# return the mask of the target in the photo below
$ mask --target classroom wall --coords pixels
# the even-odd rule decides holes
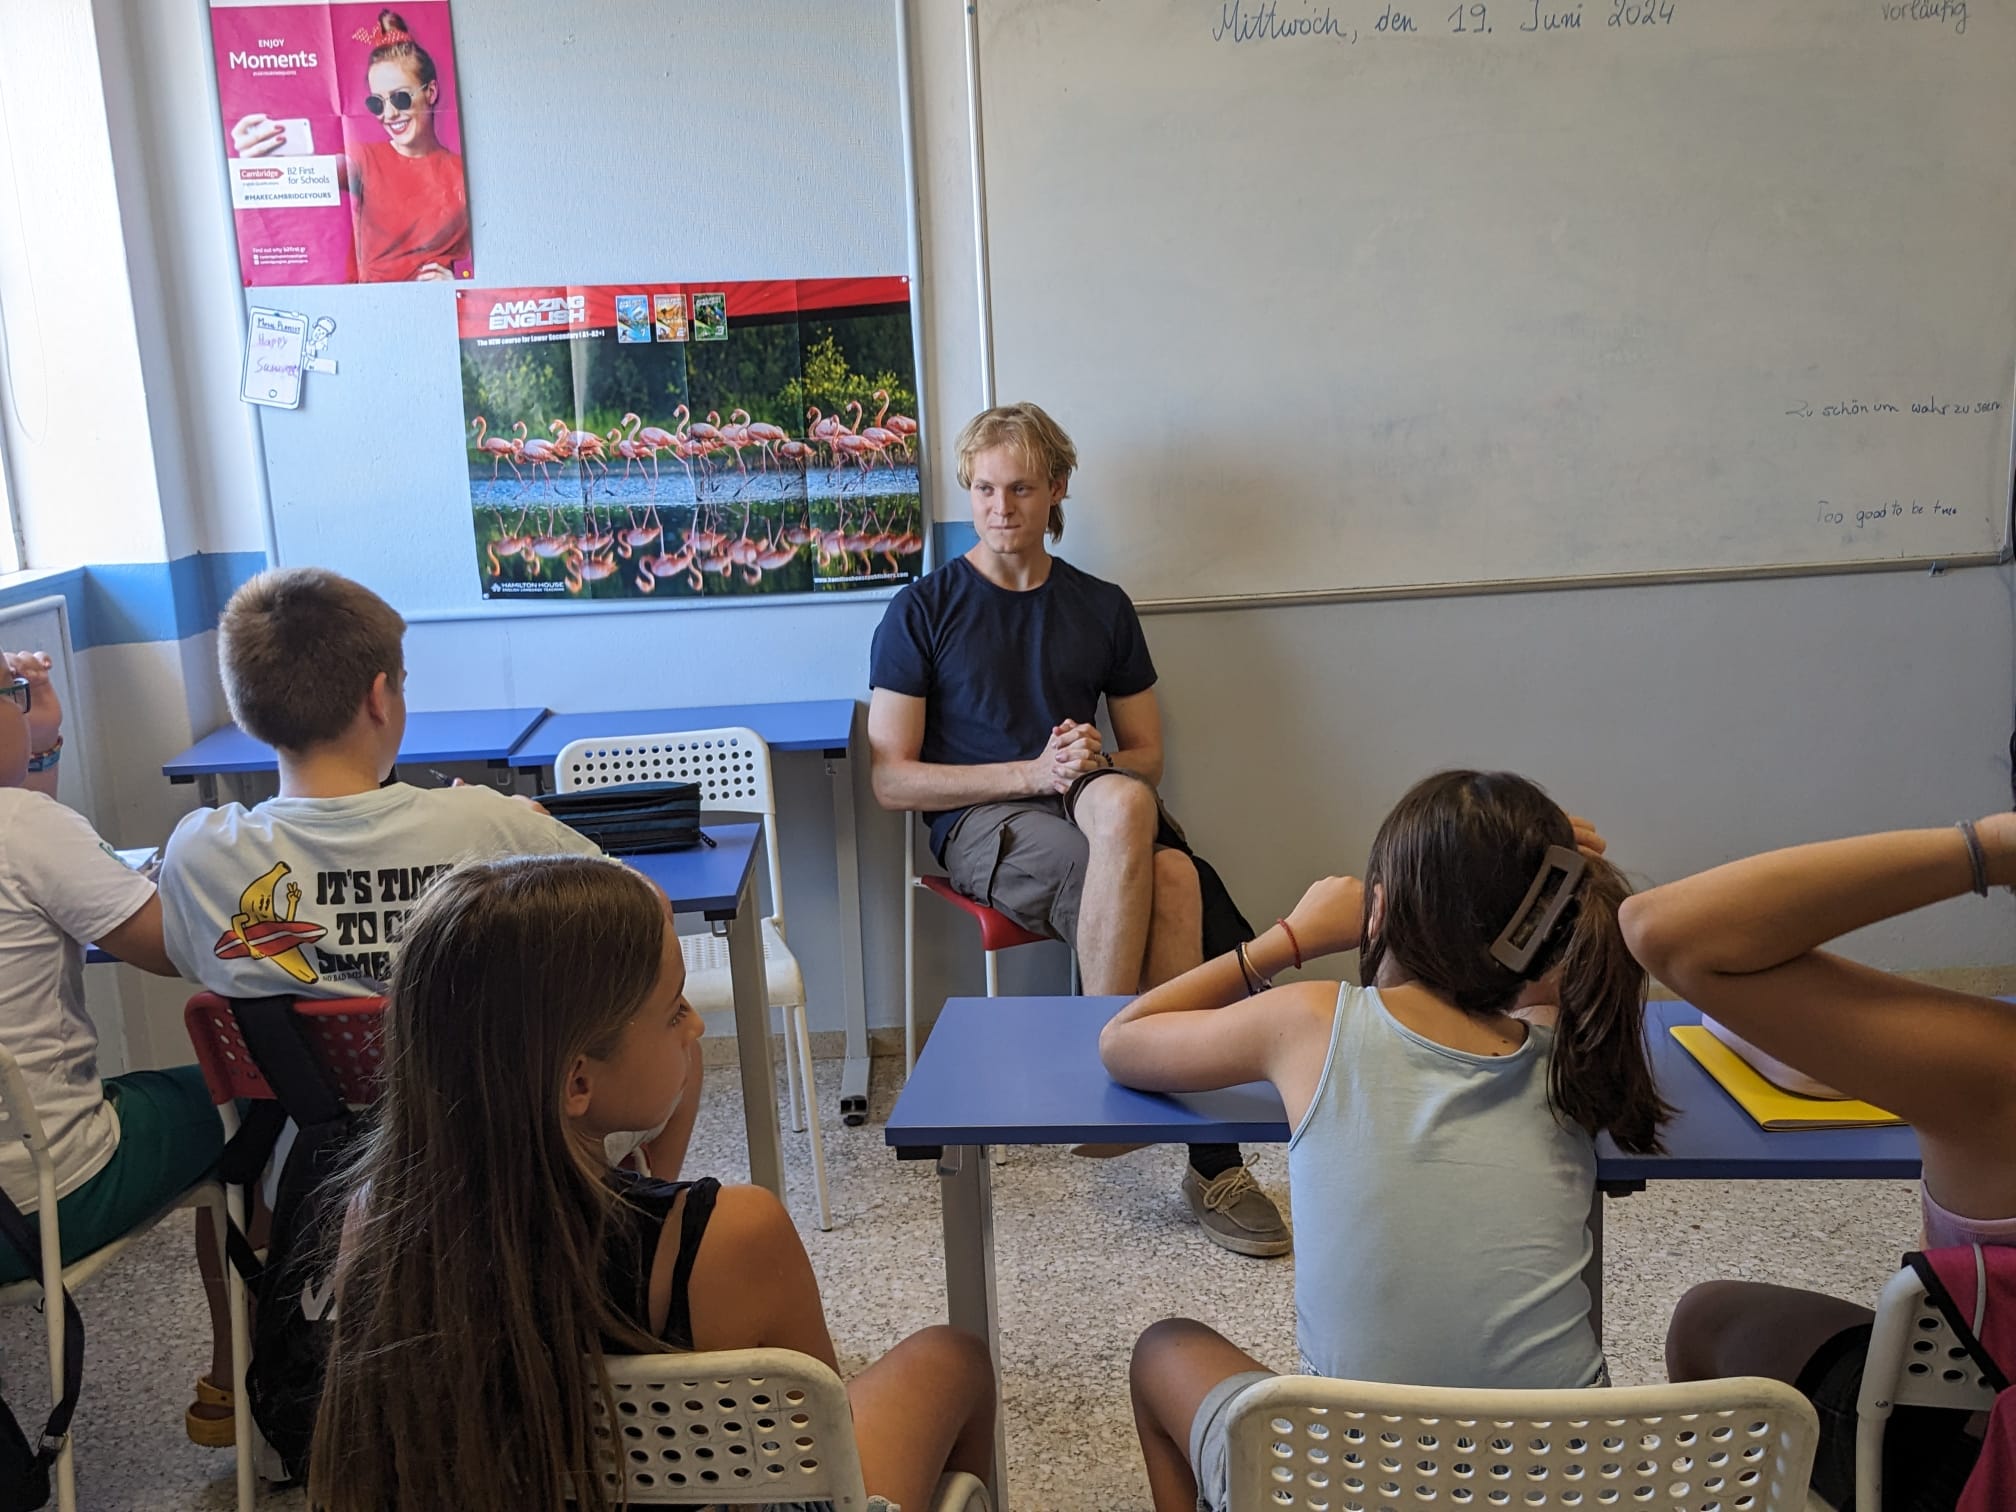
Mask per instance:
[[[1755,849],[1855,829],[1948,821],[2009,802],[2007,750],[2016,668],[2016,620],[2008,571],[1981,568],[1938,577],[1878,575],[1159,615],[1146,622],[1169,722],[1169,799],[1257,923],[1286,910],[1311,875],[1358,866],[1378,817],[1412,779],[1457,762],[1517,766],[1602,823],[1622,864],[1653,881]],[[882,605],[858,602],[415,624],[407,642],[415,705],[547,703],[557,708],[865,695],[866,647]],[[242,549],[263,535],[236,389],[236,318],[216,290],[232,267],[202,65],[201,6],[131,7],[124,66],[134,71],[128,138],[112,147],[127,171],[144,175],[162,327],[142,340],[150,379],[179,384],[180,518],[202,550]],[[966,170],[962,13],[916,0],[913,9],[925,263],[927,402],[936,437],[935,477],[949,478],[949,435],[981,400]],[[815,1029],[840,1027],[828,784],[818,757],[783,756],[778,765],[792,939],[807,967]],[[872,1023],[901,1022],[901,822],[875,809],[864,769],[853,773],[863,841],[865,951]],[[1956,903],[1853,942],[1867,958],[1902,968],[2016,963],[2008,900]],[[161,672],[196,717],[135,734],[120,781],[156,792],[164,820],[187,799],[149,774],[193,726],[208,727],[218,708],[204,637],[184,637]],[[979,955],[968,924],[921,898],[920,997],[980,991]],[[1063,986],[1064,953],[1046,946],[1006,957],[1010,989]],[[940,518],[963,519],[963,499],[939,499]],[[144,675],[138,659],[118,676],[125,688]],[[641,249],[636,277],[659,270]],[[1000,321],[1042,317],[1004,309]]]

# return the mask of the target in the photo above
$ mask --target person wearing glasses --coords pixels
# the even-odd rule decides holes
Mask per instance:
[[[357,34],[370,48],[363,107],[383,131],[383,140],[354,138],[352,119],[346,118],[346,175],[353,222],[355,282],[452,281],[455,264],[472,256],[466,182],[461,156],[447,149],[436,134],[434,118],[441,94],[436,65],[396,11],[383,9],[374,27]],[[231,130],[233,150],[240,158],[282,154],[287,147],[286,124],[259,113],[242,117]]]
[[[55,1169],[62,1261],[66,1265],[131,1231],[210,1171],[222,1147],[222,1127],[197,1066],[136,1071],[100,1080],[97,1034],[83,999],[83,943],[94,940],[119,960],[161,976],[177,974],[164,945],[162,907],[153,882],[121,863],[84,817],[54,800],[63,752],[61,705],[43,653],[0,653],[0,1042],[17,1063],[47,1135]],[[212,1359],[185,1414],[186,1432],[200,1446],[227,1447],[233,1443],[230,1338],[222,1269],[207,1213],[196,1214],[197,1243],[212,1323]],[[0,1191],[36,1225],[40,1197],[28,1151],[16,1138],[0,1142]],[[0,1285],[39,1275],[39,1261],[0,1242]]]

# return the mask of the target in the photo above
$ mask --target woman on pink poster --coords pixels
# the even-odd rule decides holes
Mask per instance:
[[[436,64],[395,10],[380,10],[376,26],[357,35],[370,46],[364,107],[383,129],[384,140],[350,140],[346,150],[347,183],[354,227],[357,282],[452,281],[454,264],[471,256],[469,213],[462,159],[441,143],[433,123],[440,89]]]

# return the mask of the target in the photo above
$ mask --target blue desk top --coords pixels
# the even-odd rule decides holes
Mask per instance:
[[[731,917],[736,911],[736,904],[762,846],[760,823],[704,827],[704,832],[714,838],[716,846],[624,857],[624,862],[656,883],[666,892],[675,913],[699,913],[706,917]]]
[[[1108,1077],[1097,1057],[1097,1033],[1125,998],[952,999],[946,1005],[886,1125],[886,1140],[896,1148],[981,1144],[1285,1142],[1290,1134],[1279,1098],[1267,1083],[1176,1097],[1121,1088]],[[1916,1178],[1919,1168],[1915,1134],[1907,1128],[1767,1133],[1759,1128],[1667,1032],[1668,1025],[1698,1020],[1696,1011],[1682,1003],[1651,1004],[1648,1029],[1656,1077],[1665,1096],[1681,1111],[1666,1132],[1666,1156],[1627,1156],[1604,1137],[1598,1145],[1600,1179]]]
[[[546,714],[543,707],[422,712],[409,713],[407,728],[397,760],[403,764],[504,761]],[[275,771],[278,765],[272,748],[239,730],[235,725],[226,725],[205,737],[161,768],[172,780],[185,781],[204,775]],[[427,785],[423,773],[413,773],[421,785]]]
[[[742,726],[753,729],[773,751],[845,750],[850,742],[857,703],[849,698],[813,701],[580,713],[552,713],[512,752],[512,765],[519,769],[552,767],[560,751],[574,739],[612,737]]]

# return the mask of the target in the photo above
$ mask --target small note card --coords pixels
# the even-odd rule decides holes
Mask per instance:
[[[308,331],[308,319],[302,314],[255,307],[250,309],[245,363],[241,395],[246,402],[295,409],[300,405],[303,364],[303,347]]]

